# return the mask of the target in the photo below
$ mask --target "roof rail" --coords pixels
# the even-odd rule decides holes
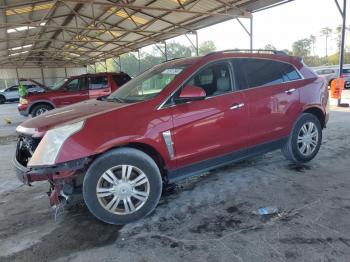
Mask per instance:
[[[163,62],[163,63],[176,60],[185,58],[187,57],[174,57],[176,58],[169,59]]]
[[[282,55],[286,55],[288,54],[283,51],[279,50],[257,49],[233,49],[229,50],[225,50],[212,52],[207,54],[206,56],[207,56],[220,53],[254,53],[271,54]]]

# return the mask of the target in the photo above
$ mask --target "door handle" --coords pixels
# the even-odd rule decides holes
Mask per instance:
[[[238,103],[240,104],[235,104],[230,107],[231,110],[236,110],[241,108],[244,107],[245,104],[243,103]]]
[[[290,89],[285,91],[286,94],[291,94],[297,90],[294,88]]]

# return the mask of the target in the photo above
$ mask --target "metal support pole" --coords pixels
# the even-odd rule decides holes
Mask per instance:
[[[199,56],[199,44],[198,35],[198,31],[196,31],[195,35],[196,33],[196,56]]]
[[[336,3],[341,14],[342,18],[342,38],[340,52],[339,74],[339,78],[341,78],[343,72],[344,58],[345,40],[346,21],[346,1],[348,0],[343,0],[343,10],[340,10],[340,7],[338,1],[336,0]],[[346,104],[342,104],[341,101],[341,97],[338,101],[337,105],[340,107],[347,107],[350,105]]]
[[[167,47],[167,43],[168,42],[164,41],[164,48],[165,52],[164,50],[165,54],[165,58],[167,62],[168,60],[168,56]]]
[[[66,67],[64,68],[65,74],[65,78],[69,77],[68,76],[67,72],[67,68]]]
[[[107,63],[106,59],[105,61],[105,66],[106,72],[108,72]]]
[[[138,48],[138,69],[139,75],[141,72],[141,60],[140,55],[140,51]]]
[[[251,15],[250,20],[250,49],[252,52],[253,48],[253,15]]]
[[[16,68],[16,74],[17,80],[17,84],[19,84],[19,77],[18,68]]]
[[[120,56],[118,57],[119,63],[119,68],[120,70],[118,71],[122,72],[122,66],[121,61],[121,57]]]
[[[41,69],[41,76],[42,84],[46,85],[45,84],[45,81],[43,68],[41,66],[40,71]]]

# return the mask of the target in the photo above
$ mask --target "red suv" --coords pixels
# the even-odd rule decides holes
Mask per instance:
[[[53,111],[27,121],[18,127],[19,139],[14,160],[18,177],[26,184],[42,180],[50,181],[50,198],[52,206],[59,207],[64,203],[73,201],[76,193],[82,192],[85,203],[92,214],[102,221],[113,224],[122,224],[137,220],[149,214],[157,205],[164,185],[220,166],[281,148],[287,159],[296,163],[308,162],[316,156],[321,145],[322,131],[328,120],[328,91],[326,82],[303,64],[300,58],[286,55],[282,53],[240,53],[236,51],[221,51],[201,57],[179,59],[161,64],[135,78],[113,93],[105,101],[91,100]]]
[[[26,116],[31,115],[35,117],[55,108],[61,107],[86,100],[103,96],[107,96],[131,79],[130,76],[124,73],[98,73],[96,74],[86,74],[65,79],[58,82],[50,89],[46,89],[46,92],[40,93],[31,93],[21,99],[18,108],[20,114]]]

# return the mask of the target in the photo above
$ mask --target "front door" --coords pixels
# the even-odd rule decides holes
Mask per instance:
[[[87,85],[85,77],[81,77],[79,78],[74,78],[65,83],[65,84],[55,95],[54,94],[52,99],[55,105],[58,107],[66,106],[72,104],[86,100],[89,98],[88,93]]]
[[[180,104],[176,104],[173,108],[173,120],[174,128],[170,130],[174,145],[174,158],[177,162],[179,168],[203,161],[212,159],[245,148],[247,143],[248,133],[248,111],[243,96],[236,90],[238,90],[232,68],[230,63],[224,61],[212,64],[207,66],[194,75],[186,84],[202,87],[206,92],[207,97],[203,100]]]

